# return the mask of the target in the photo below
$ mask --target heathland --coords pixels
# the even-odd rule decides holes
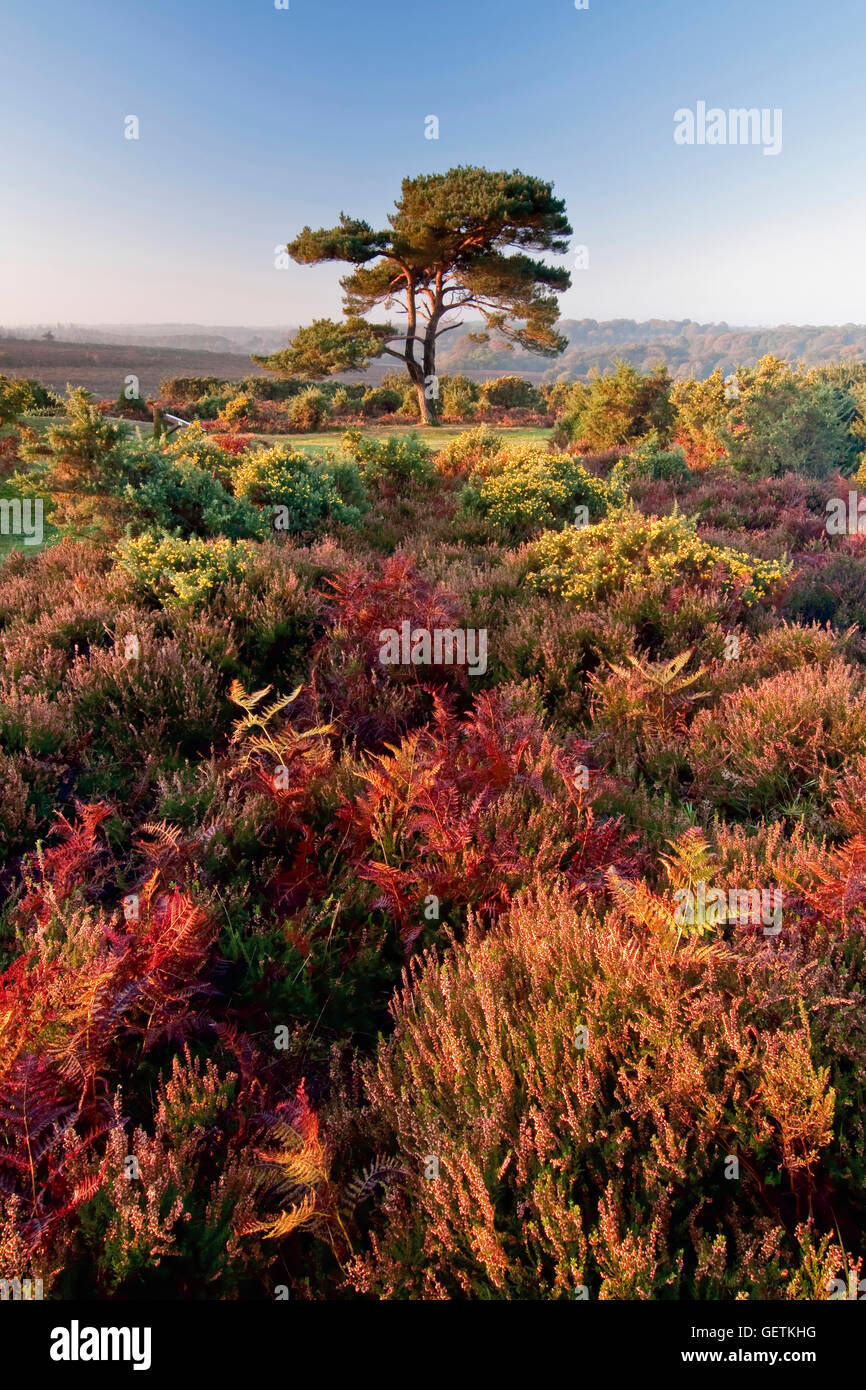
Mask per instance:
[[[866,517],[866,366],[847,362],[807,369],[767,356],[751,366],[673,381],[664,369],[626,366],[579,383],[441,377],[441,426],[414,431],[405,381],[308,383],[176,374],[149,403],[116,377],[104,400],[0,380],[3,546],[0,568],[0,1114],[0,1276],[42,1278],[49,1297],[812,1299],[856,1292],[863,1267],[866,1001]],[[40,546],[14,534],[15,500],[44,506]],[[166,412],[194,422],[167,433]]]

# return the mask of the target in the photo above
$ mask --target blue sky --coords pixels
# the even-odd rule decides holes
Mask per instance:
[[[567,0],[296,0],[280,11],[271,0],[40,0],[4,0],[0,19],[0,322],[171,322],[289,324],[340,311],[337,268],[274,268],[274,250],[307,223],[331,225],[342,210],[383,225],[404,176],[469,163],[526,171],[553,181],[590,261],[561,302],[566,317],[685,317],[741,323],[866,322],[865,7],[860,0],[590,0],[586,11]],[[766,157],[759,146],[677,146],[673,112],[702,100],[715,107],[782,108],[781,154]],[[123,138],[127,115],[139,117],[140,140]],[[425,116],[439,116],[439,140],[425,140]]]

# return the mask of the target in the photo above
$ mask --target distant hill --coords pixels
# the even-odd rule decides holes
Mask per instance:
[[[718,367],[725,375],[738,366],[750,366],[767,353],[810,366],[849,359],[866,361],[866,325],[747,327],[699,323],[689,320],[563,320],[559,326],[569,345],[560,358],[547,359],[515,349],[511,351],[502,339],[480,344],[469,341],[482,325],[468,322],[447,335],[440,344],[438,367],[443,374],[465,374],[477,379],[513,372],[536,381],[585,378],[591,371],[609,371],[617,359],[625,359],[644,372],[663,360],[673,376],[707,376]],[[51,325],[52,340],[44,341],[45,325],[0,329],[0,374],[32,377],[61,391],[68,383],[85,386],[99,397],[117,396],[127,373],[138,375],[144,395],[156,396],[161,381],[168,376],[216,376],[229,381],[267,373],[251,364],[250,353],[268,353],[285,345],[295,329],[181,324],[173,325]],[[391,358],[375,363],[367,375],[371,381],[399,367]]]
[[[239,380],[247,376],[268,376],[264,369],[255,367],[246,353],[175,349],[126,343],[109,344],[0,337],[0,373],[15,377],[29,377],[62,392],[68,384],[85,387],[98,398],[116,398],[129,374],[137,375],[143,396],[158,396],[161,381],[170,376],[213,376],[226,380]]]
[[[244,354],[271,352],[283,347],[296,330],[294,325],[264,327],[185,324],[70,324],[10,325],[0,331],[0,342],[5,335],[20,339],[38,339],[49,331],[58,342],[94,345],[129,345],[170,349]]]
[[[810,366],[848,359],[866,360],[866,325],[819,326],[733,327],[726,324],[702,324],[689,320],[652,320],[641,322],[624,319],[607,321],[585,320],[564,320],[557,326],[570,345],[558,359],[544,359],[495,342],[485,345],[472,344],[467,338],[474,326],[465,325],[446,338],[439,359],[440,370],[447,373],[508,370],[523,375],[540,375],[547,379],[584,377],[592,371],[608,371],[618,357],[626,360],[642,371],[663,360],[673,375],[706,377],[717,367],[727,374],[736,366],[749,366],[768,353]]]

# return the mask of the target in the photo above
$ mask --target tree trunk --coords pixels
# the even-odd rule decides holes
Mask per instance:
[[[406,362],[407,369],[415,387],[419,409],[420,423],[427,426],[436,424],[435,413],[431,408],[433,403],[427,398],[425,374],[422,365],[413,359]]]
[[[435,394],[429,399],[425,398],[425,422],[436,426],[439,422],[439,391],[435,365],[436,339],[438,325],[442,312],[441,273],[437,280],[436,302],[428,323],[424,338],[423,359],[423,375],[425,388],[429,382]]]
[[[425,385],[423,381],[416,383],[416,388],[419,406],[420,422],[426,426],[432,426],[438,423],[434,414],[431,408],[432,402],[426,397]]]

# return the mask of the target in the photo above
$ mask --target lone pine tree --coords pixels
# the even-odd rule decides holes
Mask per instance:
[[[558,316],[557,297],[571,285],[569,272],[528,255],[528,251],[564,253],[572,230],[566,218],[564,201],[553,197],[552,184],[524,174],[463,166],[441,173],[405,179],[387,230],[380,231],[341,212],[338,226],[314,231],[307,227],[286,247],[289,255],[301,265],[343,260],[355,267],[342,280],[344,321],[320,319],[299,331],[285,350],[253,360],[285,376],[323,377],[340,371],[364,369],[373,359],[387,355],[402,361],[415,387],[422,421],[435,424],[437,339],[463,322],[459,311],[476,310],[487,328],[512,342],[544,356],[557,356],[568,343],[554,330]],[[371,323],[364,317],[380,306],[405,316],[405,324]],[[491,333],[481,332],[475,341],[487,341]]]

